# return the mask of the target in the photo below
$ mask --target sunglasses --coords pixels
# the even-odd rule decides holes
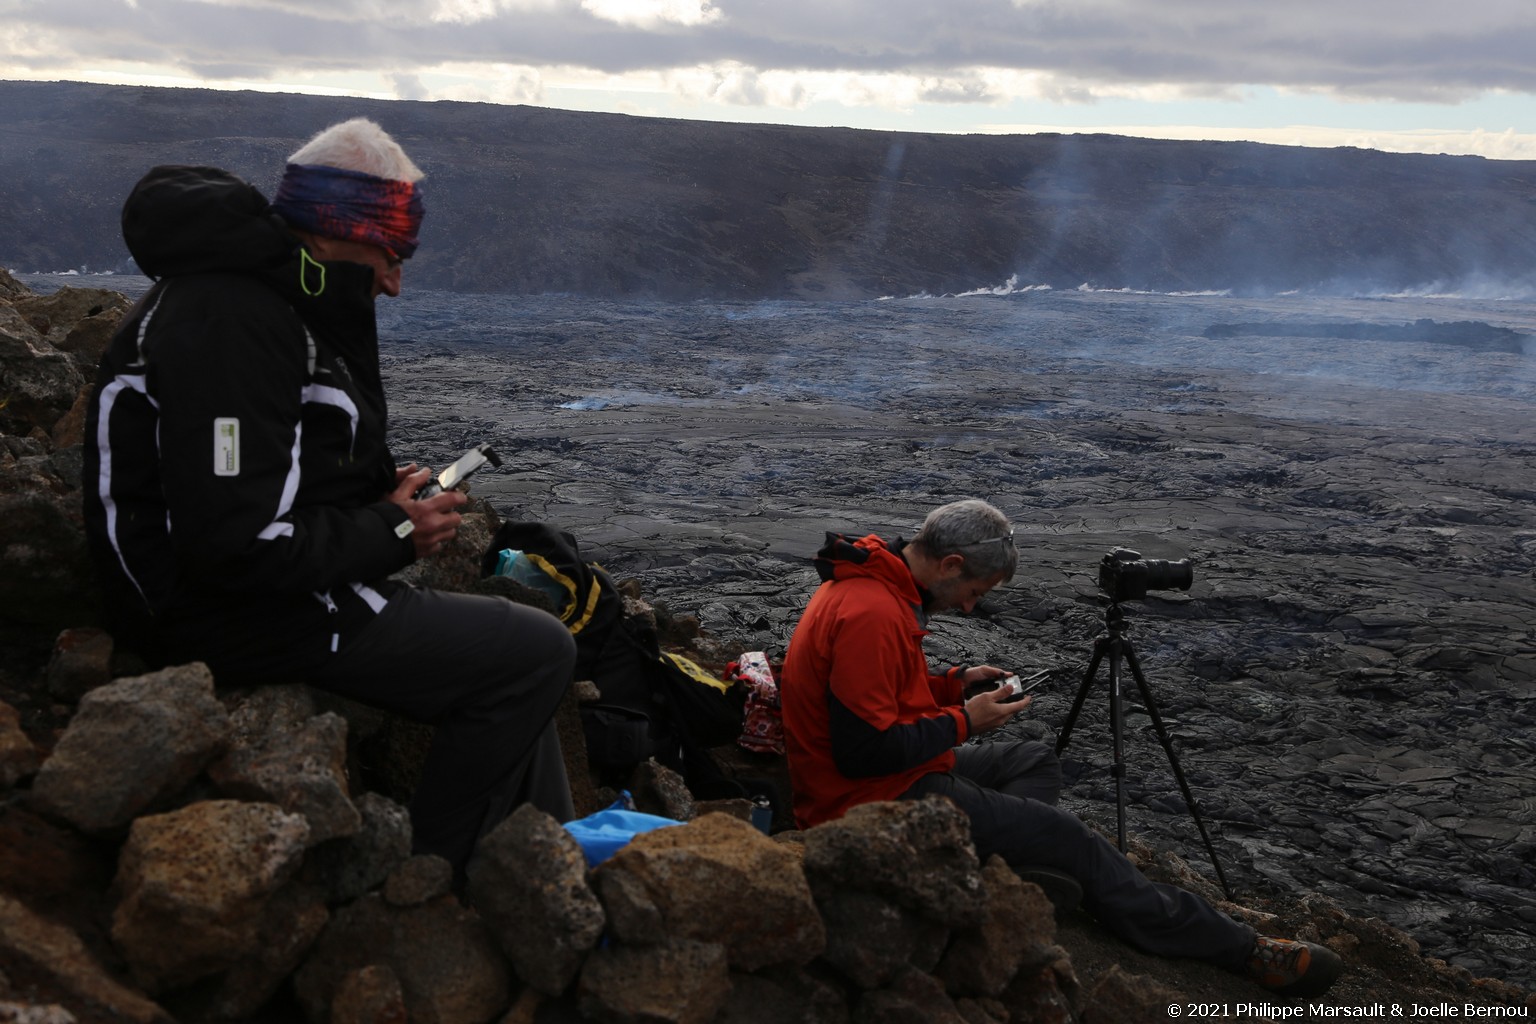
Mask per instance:
[[[988,544],[996,543],[1003,544],[1013,544],[1014,531],[1011,528],[1006,535],[983,540],[964,545],[964,547],[976,547]]]

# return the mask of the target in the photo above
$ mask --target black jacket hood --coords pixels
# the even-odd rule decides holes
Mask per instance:
[[[151,169],[135,186],[122,208],[123,239],[142,272],[154,278],[210,271],[252,272],[275,269],[291,257],[300,243],[270,211],[270,204],[259,190],[234,174],[213,167],[164,165]]]

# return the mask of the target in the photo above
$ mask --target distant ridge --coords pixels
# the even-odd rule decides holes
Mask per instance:
[[[244,175],[270,195],[285,155],[320,127],[359,114],[373,117],[399,138],[428,174],[428,215],[420,251],[406,275],[411,285],[467,291],[681,298],[851,298],[969,291],[1003,284],[1177,290],[1283,291],[1452,290],[1483,286],[1536,288],[1536,162],[1235,143],[1155,141],[1108,136],[966,136],[698,122],[475,103],[388,101],[262,93],[0,81],[0,264],[18,271],[129,269],[117,227],[120,205],[136,178],[157,162],[214,164]]]

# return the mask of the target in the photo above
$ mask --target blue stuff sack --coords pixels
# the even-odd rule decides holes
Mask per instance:
[[[635,811],[629,793],[625,792],[621,798],[607,808],[580,819],[565,823],[564,827],[571,833],[581,847],[589,867],[596,867],[630,842],[636,835],[664,827],[682,825],[679,821]]]

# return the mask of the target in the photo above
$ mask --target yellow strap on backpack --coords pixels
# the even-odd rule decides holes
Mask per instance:
[[[727,692],[730,686],[730,682],[713,676],[705,669],[686,657],[668,652],[663,652],[662,659],[669,662],[677,669],[696,682],[709,686],[723,693]]]
[[[584,607],[578,602],[577,583],[572,578],[563,573],[549,560],[534,552],[524,551],[523,555],[542,572],[564,589],[568,596],[558,616],[573,634],[579,633],[592,618],[601,592],[600,584],[594,575]]]

